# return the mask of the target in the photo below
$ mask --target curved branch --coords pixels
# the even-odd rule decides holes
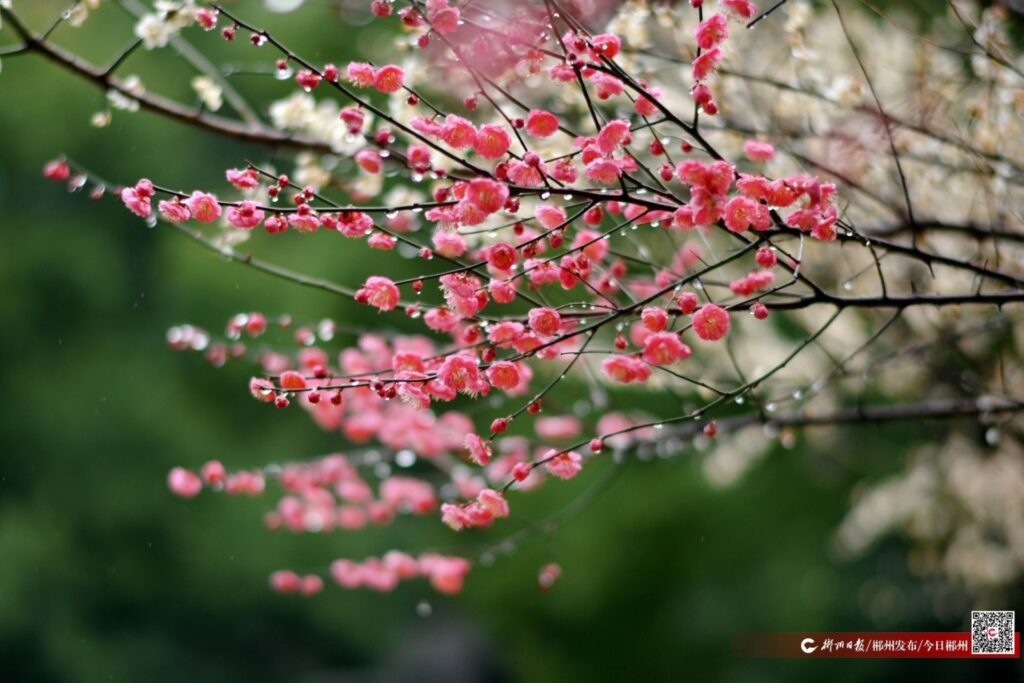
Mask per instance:
[[[974,417],[981,415],[1012,414],[1024,412],[1024,402],[1017,398],[989,396],[976,399],[937,399],[913,403],[857,406],[819,414],[800,412],[773,415],[751,414],[724,418],[715,421],[718,431],[735,431],[745,427],[758,424],[774,427],[812,427],[880,423]],[[704,424],[693,423],[672,431],[669,435],[683,438],[695,436],[703,430]]]
[[[328,153],[332,151],[330,145],[324,141],[307,135],[287,133],[263,125],[248,124],[195,109],[163,96],[150,93],[139,94],[126,87],[124,82],[108,73],[108,69],[100,68],[57,46],[33,34],[12,11],[0,6],[0,16],[8,23],[24,42],[24,51],[37,53],[72,73],[105,89],[113,90],[139,103],[142,108],[201,129],[245,142]]]
[[[799,309],[818,304],[830,304],[842,308],[902,308],[925,305],[941,306],[974,304],[983,305],[996,305],[1001,306],[1006,304],[1024,302],[1024,291],[1010,291],[1006,292],[980,293],[949,295],[918,294],[901,296],[885,295],[874,297],[839,297],[831,295],[814,294],[785,301],[766,303],[769,308],[780,310]]]

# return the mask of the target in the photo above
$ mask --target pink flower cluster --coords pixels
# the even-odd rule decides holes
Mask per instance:
[[[501,493],[491,489],[485,488],[480,491],[474,501],[466,505],[459,505],[451,503],[446,503],[441,506],[442,521],[451,528],[457,531],[466,528],[489,526],[492,521],[497,518],[507,517],[509,513],[509,506]]]
[[[318,594],[323,590],[324,584],[323,580],[319,575],[309,574],[301,576],[290,570],[280,570],[271,574],[269,582],[272,589],[279,593],[286,594],[300,594],[306,596]]]
[[[343,455],[335,454],[307,463],[286,464],[277,476],[285,495],[278,501],[276,509],[265,516],[267,529],[285,529],[295,532],[326,532],[334,530],[359,530],[369,524],[382,525],[391,523],[398,514],[424,515],[432,513],[439,503],[432,484],[413,477],[392,476],[382,480],[376,494],[352,463]],[[173,468],[168,477],[168,486],[173,493],[183,497],[196,497],[205,485],[213,490],[233,494],[260,495],[264,490],[264,475],[258,472],[244,471],[228,473],[219,461],[209,461],[198,474],[180,467]]]
[[[576,82],[577,74],[589,83],[598,99],[605,100],[625,93],[625,86],[620,79],[597,67],[602,66],[605,60],[610,60],[617,56],[621,48],[621,40],[613,34],[602,34],[591,37],[569,31],[562,36],[562,43],[569,56],[568,62],[557,64],[549,68],[549,75],[554,80],[567,83]],[[652,102],[645,97],[634,102],[634,107],[637,113],[646,116],[652,115],[656,110]]]
[[[391,523],[399,514],[425,515],[433,512],[437,507],[438,501],[433,486],[425,481],[410,476],[391,476],[381,481],[376,496],[370,485],[358,473],[358,469],[342,455],[335,454],[310,463],[285,465],[280,475],[281,487],[287,494],[279,500],[275,510],[264,517],[267,527],[273,530],[281,528],[296,532],[327,532],[335,530],[352,531],[362,529],[369,524],[384,525]]]
[[[206,463],[198,474],[182,467],[175,467],[169,472],[167,483],[171,492],[182,497],[191,498],[197,496],[205,486],[232,495],[246,494],[251,495],[259,495],[264,491],[265,485],[264,475],[257,471],[240,471],[228,474],[220,461],[213,460]]]
[[[387,65],[377,68],[367,63],[357,62],[348,63],[346,70],[347,80],[359,87],[373,87],[382,93],[389,94],[394,93],[403,88],[405,75],[404,70],[398,65]]]
[[[369,557],[360,562],[344,559],[335,560],[330,566],[329,574],[338,586],[348,589],[366,588],[378,592],[388,592],[394,590],[400,582],[421,577],[427,578],[435,590],[450,596],[461,592],[465,579],[471,568],[469,561],[462,557],[441,555],[436,553],[425,553],[416,557],[394,550],[386,553],[381,558]],[[324,583],[320,576],[313,574],[301,576],[290,570],[279,570],[270,575],[270,585],[276,591],[283,594],[313,595],[322,591]]]
[[[645,362],[635,357],[620,355],[614,355],[602,361],[602,370],[613,381],[625,384],[636,382],[645,382],[651,375],[651,370]]]
[[[414,117],[411,122],[411,127],[421,134],[435,138],[457,150],[472,150],[485,159],[494,160],[504,157],[511,145],[511,137],[505,128],[498,124],[490,123],[482,125],[479,129],[469,120],[454,114],[448,114],[442,122],[422,117]]]
[[[742,278],[730,282],[730,290],[735,294],[742,296],[749,296],[754,293],[768,288],[774,281],[774,273],[769,270],[756,270],[751,272]]]
[[[757,320],[767,317],[777,275],[798,265],[776,238],[791,239],[798,230],[823,241],[836,238],[835,186],[807,174],[777,178],[737,172],[774,159],[774,145],[751,138],[742,146],[746,161],[735,167],[686,125],[679,126],[690,141],[658,133],[675,119],[657,86],[622,76],[615,61],[624,48],[618,35],[552,30],[548,14],[510,2],[509,14],[522,21],[494,22],[486,32],[448,0],[428,0],[397,10],[388,0],[373,0],[373,15],[403,22],[420,48],[454,55],[437,61],[437,80],[471,63],[472,90],[458,94],[459,113],[444,112],[419,93],[400,65],[355,62],[316,70],[287,50],[279,56],[279,76],[301,62],[292,84],[307,91],[329,87],[348,98],[336,111],[345,142],[356,140],[351,157],[323,166],[322,192],[253,166],[227,169],[224,177],[237,194],[228,202],[207,191],[169,192],[144,179],[119,193],[127,209],[148,220],[159,191],[158,214],[167,222],[215,223],[271,233],[332,231],[347,239],[345,248],[382,250],[423,265],[421,272],[374,270],[353,293],[355,303],[407,317],[394,325],[421,326],[422,335],[391,332],[373,334],[331,321],[297,323],[289,317],[244,312],[230,319],[223,340],[192,326],[173,327],[167,339],[173,348],[202,351],[212,363],[255,362],[248,391],[267,408],[298,406],[321,428],[354,444],[353,450],[257,471],[229,472],[216,460],[196,471],[174,467],[166,482],[173,493],[190,499],[204,490],[260,494],[267,478],[282,491],[265,518],[267,528],[298,533],[346,531],[390,523],[404,515],[436,515],[452,530],[487,527],[510,514],[508,492],[580,475],[586,458],[655,438],[651,419],[611,412],[588,424],[552,392],[568,372],[594,372],[621,395],[706,368],[699,356],[730,333],[733,312],[748,309]],[[334,561],[328,575],[342,587],[389,591],[405,580],[425,576],[440,593],[459,593],[471,564],[465,558],[391,551],[378,558]],[[706,116],[719,111],[711,86],[730,33],[730,18],[750,19],[757,8],[745,0],[719,0],[723,11],[703,18],[693,31],[692,98]],[[537,76],[571,87],[584,85],[586,129],[557,97],[495,111],[487,87],[511,74]],[[322,576],[281,570],[270,577],[278,592],[311,595],[323,589]],[[68,180],[69,163],[56,159],[43,169],[48,178]],[[549,589],[562,570],[552,563],[540,571],[539,586]],[[740,248],[718,264],[712,237]],[[686,156],[698,145],[700,158],[671,156],[670,138]],[[206,9],[200,25],[214,28],[219,13]]]
[[[143,218],[148,218],[152,212],[151,199],[155,192],[152,182],[147,179],[140,179],[134,187],[127,187],[122,190],[120,195],[123,203],[130,210],[137,215]],[[50,173],[63,174],[63,168],[58,166],[56,170],[51,170]]]
[[[676,175],[680,181],[690,188],[690,201],[677,209],[674,214],[674,222],[676,226],[685,229],[699,225],[710,225],[722,219],[728,199],[727,194],[735,177],[735,171],[731,164],[721,160],[708,163],[695,160],[685,160],[676,167]]]
[[[582,455],[575,451],[558,451],[552,448],[543,456],[542,461],[545,467],[550,474],[561,479],[570,479],[576,476],[582,470]]]
[[[383,312],[391,311],[397,306],[400,295],[399,290],[391,279],[381,276],[370,276],[363,287],[356,292],[356,302],[370,305]]]
[[[335,560],[330,566],[330,576],[338,586],[348,589],[366,588],[377,592],[388,592],[394,590],[401,581],[424,577],[428,579],[434,589],[443,594],[452,595],[461,592],[465,579],[471,568],[470,562],[464,558],[433,553],[425,553],[415,557],[399,551],[388,551],[382,558],[371,557],[359,562],[346,559]]]
[[[813,237],[823,241],[835,240],[838,212],[834,203],[835,185],[806,174],[772,180],[757,176],[742,175],[737,182],[737,187],[743,197],[750,200],[735,218],[737,226],[745,222],[752,224],[757,215],[749,209],[752,202],[779,208],[789,208],[803,199],[803,206],[785,216],[786,225],[811,233]]]

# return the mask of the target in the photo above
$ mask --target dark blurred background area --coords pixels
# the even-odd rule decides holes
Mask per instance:
[[[116,183],[147,176],[183,189],[222,183],[222,171],[268,154],[146,113],[115,112],[109,128],[92,128],[89,117],[108,106],[102,92],[32,55],[3,59],[0,77],[0,331],[0,434],[0,679],[11,681],[432,681],[707,680],[730,681],[1008,680],[1020,674],[1015,662],[871,661],[768,661],[737,658],[732,641],[745,632],[816,630],[966,630],[971,604],[957,615],[937,616],[934,591],[906,569],[905,548],[894,539],[857,561],[841,561],[832,551],[832,532],[846,513],[853,484],[897,470],[904,450],[928,433],[926,424],[853,432],[831,453],[807,447],[775,451],[729,488],[712,487],[693,458],[593,465],[579,480],[513,499],[520,525],[543,519],[592,486],[606,487],[582,513],[565,518],[553,534],[537,533],[470,574],[462,596],[443,597],[414,581],[387,595],[328,587],[315,598],[277,595],[266,585],[269,573],[281,567],[323,569],[335,558],[380,554],[392,548],[465,547],[500,538],[502,531],[455,537],[432,518],[362,532],[300,535],[266,532],[261,518],[276,498],[243,499],[206,494],[188,502],[171,496],[164,481],[172,465],[195,467],[215,456],[234,469],[303,458],[346,448],[339,435],[322,432],[300,410],[274,411],[251,400],[245,388],[250,369],[238,363],[215,370],[197,354],[172,354],[163,339],[167,327],[188,322],[219,332],[228,318],[241,310],[373,324],[378,318],[352,302],[284,283],[219,258],[165,227],[148,228],[110,198],[96,203],[41,178],[42,164],[63,153]],[[273,19],[279,33],[315,59],[343,62],[382,37],[374,27],[339,42],[332,7],[311,3],[301,13]],[[274,248],[276,260],[351,283],[369,272],[343,243],[291,235]],[[53,39],[98,63],[111,57],[130,33],[132,20],[112,3],[94,17],[109,41],[59,28]],[[126,66],[153,90],[188,99],[187,80],[162,80],[160,55],[144,55]],[[66,5],[47,1],[15,4],[32,27],[41,27]],[[537,572],[547,562],[559,562],[564,574],[549,592],[537,589]],[[245,83],[259,102],[284,92],[278,83]],[[232,53],[209,39],[214,59]],[[269,18],[250,2],[257,24]]]

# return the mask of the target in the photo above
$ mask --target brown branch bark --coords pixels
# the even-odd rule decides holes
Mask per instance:
[[[715,420],[719,432],[735,431],[753,425],[781,427],[815,427],[857,424],[871,424],[976,417],[982,415],[1016,414],[1024,411],[1024,401],[1011,397],[983,397],[975,399],[935,399],[913,403],[857,406],[819,414],[796,412],[775,415],[752,413]],[[690,423],[665,435],[683,438],[694,436],[703,431],[704,423]]]
[[[286,133],[264,125],[246,123],[205,112],[160,95],[149,93],[135,94],[119,79],[113,76],[109,70],[98,67],[38,36],[28,29],[12,11],[0,6],[0,14],[24,42],[24,50],[38,54],[76,75],[104,89],[113,90],[138,102],[141,108],[189,125],[244,142],[275,147],[299,149],[327,153],[331,151],[329,144],[322,140],[298,133]]]

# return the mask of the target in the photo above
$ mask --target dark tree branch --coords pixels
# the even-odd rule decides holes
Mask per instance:
[[[93,83],[99,87],[115,91],[138,102],[141,108],[160,114],[174,120],[240,141],[264,145],[328,153],[332,148],[324,141],[299,133],[289,134],[263,125],[249,124],[197,110],[165,97],[150,93],[135,93],[111,73],[111,68],[100,68],[32,33],[13,12],[0,6],[0,16],[8,23],[24,42],[24,49],[38,54],[80,77]]]

